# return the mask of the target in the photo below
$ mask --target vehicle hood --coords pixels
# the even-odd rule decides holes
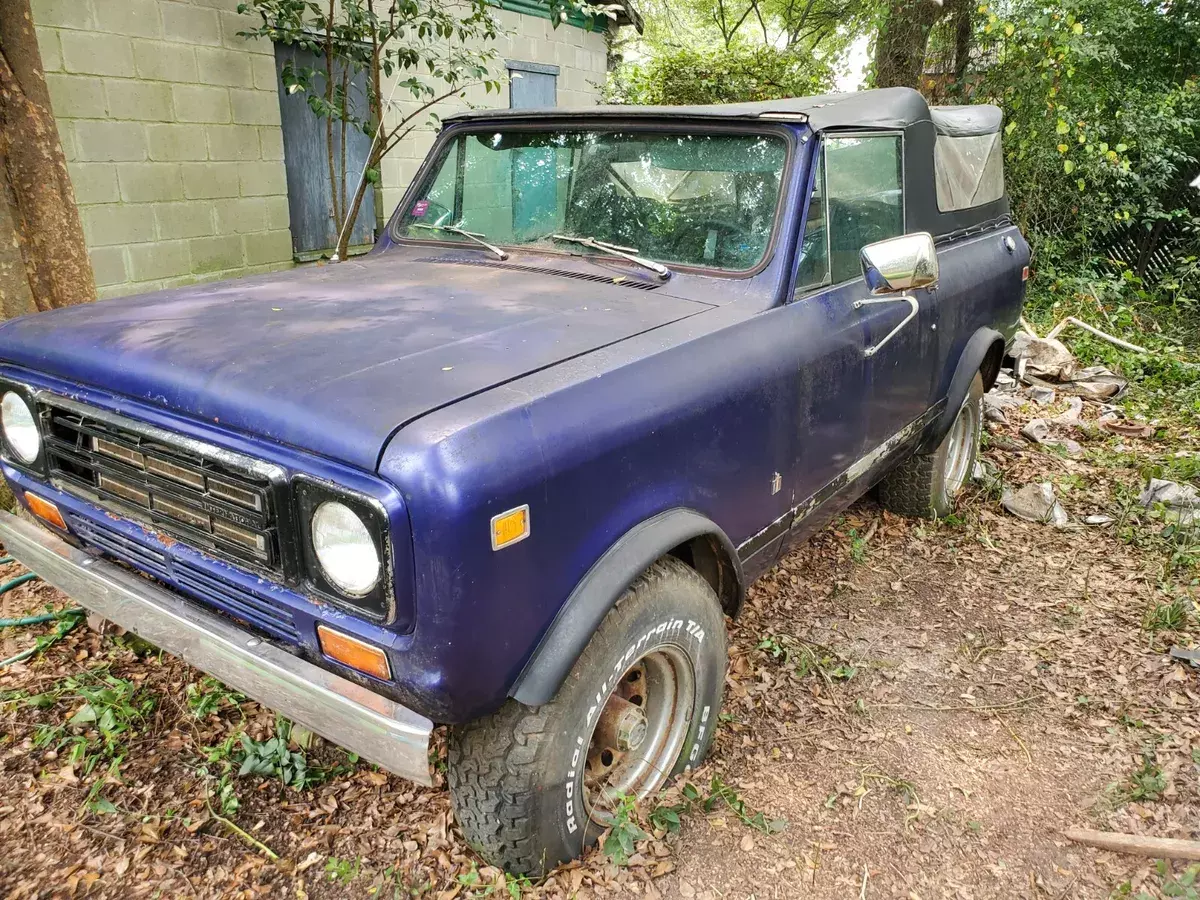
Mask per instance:
[[[480,264],[482,257],[450,262],[390,250],[347,262],[85,304],[17,319],[0,326],[0,359],[148,402],[191,416],[291,445],[373,471],[385,442],[397,428],[432,410],[547,366],[705,310],[707,305],[654,291],[545,273],[523,260],[520,270]],[[542,260],[561,269],[575,264],[592,279],[600,269],[588,263]]]

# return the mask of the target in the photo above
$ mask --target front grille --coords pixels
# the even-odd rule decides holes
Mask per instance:
[[[107,555],[161,580],[173,583],[193,597],[261,631],[293,642],[299,640],[299,633],[292,614],[284,604],[207,571],[177,556],[167,554],[76,514],[68,514],[68,523],[72,532],[87,544]]]
[[[38,403],[45,439],[45,452],[51,478],[57,486],[117,515],[127,518],[217,557],[272,574],[282,574],[277,512],[271,481],[267,474],[232,465],[229,454],[206,453],[202,446],[151,428],[138,428],[79,404],[43,399]]]

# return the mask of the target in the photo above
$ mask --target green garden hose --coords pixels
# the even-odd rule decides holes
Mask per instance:
[[[78,624],[84,611],[80,606],[69,609],[12,619],[0,619],[0,628],[31,626],[59,620],[59,626],[53,633],[38,639],[33,646],[11,657],[0,661],[0,669],[24,660],[65,636],[73,628]],[[36,573],[30,572],[12,579],[0,586],[0,595],[16,587],[39,577]],[[0,558],[0,565],[15,561],[11,556]]]

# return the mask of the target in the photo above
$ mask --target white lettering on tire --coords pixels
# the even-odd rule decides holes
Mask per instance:
[[[594,702],[589,708],[585,716],[585,733],[577,736],[576,745],[567,777],[565,795],[565,809],[568,833],[574,834],[578,828],[575,812],[575,785],[586,750],[586,741],[590,739],[596,717],[606,701],[611,690],[610,685],[621,677],[651,640],[675,634],[682,630],[698,644],[704,641],[704,630],[693,621],[681,619],[667,619],[648,629],[640,638],[629,645],[624,653],[619,656],[610,676],[605,678],[596,692]],[[710,707],[705,705],[701,718],[702,723],[689,758],[689,763],[696,760],[705,733]]]

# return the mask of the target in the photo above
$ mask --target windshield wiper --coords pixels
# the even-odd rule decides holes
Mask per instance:
[[[660,279],[665,280],[671,276],[671,271],[665,266],[637,255],[637,248],[623,247],[598,240],[592,237],[582,237],[557,234],[550,235],[553,240],[574,243],[626,259],[644,267],[656,273]]]
[[[508,253],[500,248],[488,242],[482,233],[470,232],[457,225],[436,225],[413,223],[407,227],[446,232],[462,236],[484,247],[495,254],[501,260],[508,260]]]

